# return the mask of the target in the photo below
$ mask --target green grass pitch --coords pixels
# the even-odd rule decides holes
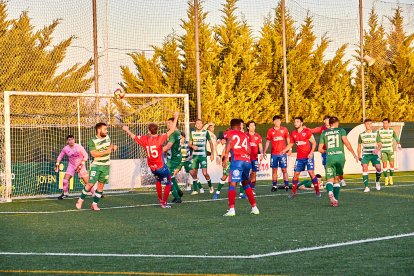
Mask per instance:
[[[208,274],[275,275],[279,274],[302,275],[358,275],[363,274],[386,275],[414,275],[414,172],[396,173],[393,186],[376,191],[373,184],[373,174],[370,175],[371,193],[363,193],[361,175],[346,176],[348,185],[340,191],[340,206],[336,208],[329,206],[326,193],[322,192],[322,198],[316,198],[313,192],[301,192],[294,200],[289,200],[285,191],[270,192],[270,181],[259,182],[257,188],[257,200],[261,215],[249,215],[250,206],[247,200],[236,199],[236,217],[222,217],[227,209],[227,190],[223,189],[220,201],[211,201],[212,195],[208,193],[192,196],[186,193],[181,205],[173,205],[171,209],[160,209],[154,192],[131,192],[124,194],[107,194],[100,204],[101,212],[89,211],[90,197],[86,200],[82,211],[75,210],[76,197],[63,200],[47,199],[17,200],[11,203],[0,204],[0,274],[9,275],[57,274],[62,275],[123,275]]]

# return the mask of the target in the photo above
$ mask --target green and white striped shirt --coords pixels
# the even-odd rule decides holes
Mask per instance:
[[[191,131],[190,137],[190,141],[191,141],[193,146],[197,146],[198,148],[197,150],[193,150],[193,157],[205,157],[207,156],[206,147],[206,143],[211,140],[211,138],[207,130],[199,130],[201,131],[194,130],[196,131]]]
[[[368,155],[369,154],[373,154],[373,152],[377,147],[378,137],[376,132],[369,132],[363,131],[359,136],[358,140],[358,144],[362,144],[363,148],[362,149],[362,156]]]
[[[394,138],[395,140],[398,144],[400,140],[393,129],[386,129],[382,128],[377,131],[379,138],[379,140],[382,144],[381,152],[394,152],[393,142]]]
[[[184,141],[183,145],[182,143],[181,146],[181,152],[182,162],[186,162],[191,160],[191,155],[189,146],[189,142],[188,141]]]
[[[110,146],[111,142],[111,140],[109,136],[107,136],[103,138],[99,138],[95,136],[95,137],[89,140],[88,143],[89,151],[98,150],[96,151],[100,152],[107,150]],[[92,165],[110,165],[110,154],[106,154],[106,155],[99,157],[94,157],[94,162],[93,160]]]

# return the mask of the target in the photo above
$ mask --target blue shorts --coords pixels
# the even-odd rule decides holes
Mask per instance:
[[[270,167],[273,168],[283,168],[281,169],[287,168],[287,154],[280,154],[276,155],[272,154],[271,157],[271,162]]]
[[[326,166],[326,153],[322,153],[321,157],[322,155],[322,162],[323,166]]]
[[[252,170],[252,172],[258,172],[259,170],[259,164],[258,160],[251,160]]]
[[[161,182],[161,184],[170,185],[171,185],[171,176],[169,171],[166,165],[164,165],[164,167],[151,172],[153,173],[157,180]]]
[[[250,162],[248,162],[236,160],[237,161],[232,161],[230,165],[230,182],[241,182],[245,180],[249,180],[249,176],[250,170],[252,167]]]
[[[294,172],[300,172],[305,171],[306,166],[307,168],[307,170],[314,170],[314,158],[310,159],[306,158],[302,158],[304,159],[297,159],[295,163],[294,170]]]

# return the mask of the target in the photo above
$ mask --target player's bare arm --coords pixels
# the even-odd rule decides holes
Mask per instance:
[[[163,152],[165,153],[169,150],[170,150],[173,145],[173,143],[172,142],[168,142],[163,148]]]
[[[209,141],[210,145],[211,153],[210,159],[213,163],[214,159],[214,156],[215,148],[212,140]]]
[[[231,142],[229,141],[227,141],[225,149],[223,154],[222,161],[222,167],[225,168],[227,164],[229,154],[231,147]]]
[[[318,152],[322,153],[322,154],[326,152],[327,151],[323,148],[325,144],[324,143],[320,143],[318,147]]]
[[[122,128],[122,130],[126,132],[132,139],[135,139],[136,135],[134,134],[130,131],[128,126],[124,125]]]
[[[265,148],[263,152],[263,157],[266,161],[267,156],[266,153],[270,144],[270,142],[271,141],[267,140],[265,146]]]
[[[309,140],[311,144],[312,145],[311,150],[308,156],[308,159],[312,159],[313,157],[314,152],[316,148],[316,141],[313,135],[312,135]]]
[[[257,146],[259,146],[259,153],[261,156],[260,155],[260,160],[261,162],[264,157],[263,148],[263,144],[261,143]]]
[[[294,144],[295,143],[291,143],[289,142],[287,146],[280,152],[283,154],[284,154],[291,150]]]
[[[175,111],[173,114],[174,117],[173,126],[176,126],[177,124],[179,113],[178,111]],[[176,129],[175,127],[167,131],[167,136],[170,136]]]
[[[357,152],[357,156],[358,160],[361,160],[361,156],[362,146],[361,144],[358,144]]]

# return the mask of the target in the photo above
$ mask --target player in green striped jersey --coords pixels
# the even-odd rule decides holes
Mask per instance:
[[[393,145],[394,139],[397,144],[397,148],[401,148],[400,140],[394,130],[390,128],[390,122],[388,118],[383,118],[383,127],[377,131],[382,147],[381,148],[381,157],[383,165],[383,172],[385,179],[385,186],[389,185],[387,184],[393,185],[393,181],[392,177],[394,172],[394,143]],[[390,168],[388,171],[387,167],[389,161]],[[388,177],[388,172],[389,172],[389,176]]]
[[[186,140],[186,136],[185,132],[181,132],[180,142],[181,162],[174,172],[174,176],[176,176],[181,170],[184,166],[185,173],[187,174],[187,178],[188,180],[186,184],[186,191],[191,191],[191,187],[189,183],[190,179],[189,173],[190,173],[192,165],[191,162],[191,154],[189,146],[189,142]]]
[[[322,153],[326,153],[327,159],[325,168],[327,181],[325,186],[327,191],[330,202],[333,207],[338,206],[338,202],[341,185],[338,183],[334,183],[335,178],[340,175],[343,175],[343,170],[345,162],[345,158],[344,145],[352,154],[358,163],[358,159],[351,145],[346,136],[346,132],[343,128],[339,128],[339,119],[334,116],[329,118],[330,128],[322,132],[319,143],[318,151]]]
[[[89,149],[91,155],[94,159],[91,166],[89,174],[89,182],[85,186],[82,191],[81,195],[76,204],[76,209],[81,209],[83,203],[86,196],[89,192],[92,187],[98,182],[98,186],[96,190],[91,209],[95,211],[99,211],[98,202],[102,196],[104,185],[109,183],[110,157],[111,152],[117,150],[117,146],[111,143],[111,140],[107,132],[107,125],[104,123],[99,123],[95,125],[96,136],[88,141],[88,145]]]
[[[190,136],[189,145],[193,150],[192,157],[192,168],[191,175],[193,179],[193,189],[192,196],[199,193],[205,193],[198,181],[198,169],[201,168],[204,176],[208,183],[210,189],[210,193],[214,193],[214,189],[212,185],[210,176],[207,171],[207,158],[206,143],[209,142],[212,150],[210,158],[211,162],[215,161],[214,160],[214,155],[215,149],[213,143],[209,134],[207,130],[202,130],[203,124],[201,120],[197,119],[195,123],[196,130],[192,131]],[[199,187],[200,189],[198,193]]]
[[[163,152],[167,153],[167,167],[172,174],[179,166],[181,162],[181,158],[180,143],[181,135],[179,130],[178,132],[176,125],[173,125],[174,121],[174,118],[169,118],[167,121],[167,130],[173,130],[173,132],[168,138],[167,144],[163,148]],[[172,194],[174,198],[172,202],[175,203],[180,203],[182,202],[181,198],[183,194],[179,187],[176,179],[174,173],[172,176]]]
[[[381,169],[380,159],[378,155],[379,151],[381,148],[381,143],[379,143],[379,137],[376,132],[372,130],[372,119],[365,119],[364,123],[366,130],[359,135],[358,142],[358,159],[362,162],[363,176],[363,182],[365,187],[364,192],[369,192],[370,190],[368,186],[368,166],[370,162],[375,167],[376,171],[376,189],[379,190],[381,189],[380,183]]]

